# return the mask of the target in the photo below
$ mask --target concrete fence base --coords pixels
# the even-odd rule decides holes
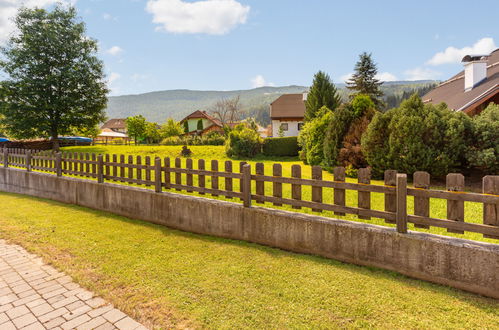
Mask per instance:
[[[63,177],[8,168],[0,168],[0,191],[24,194],[105,211],[190,232],[252,242],[296,252],[317,255],[353,264],[377,267],[398,272],[411,277],[445,285],[499,299],[499,245],[415,232],[400,234],[392,228],[259,207],[246,208],[239,204],[171,193],[159,193],[149,190],[112,184],[102,184],[92,181]]]

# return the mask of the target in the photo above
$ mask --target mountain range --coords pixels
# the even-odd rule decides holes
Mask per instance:
[[[218,91],[210,91],[188,90],[183,89],[160,91],[134,95],[126,95],[109,97],[106,111],[108,118],[125,118],[129,116],[142,115],[149,121],[163,123],[169,117],[179,120],[196,110],[204,110],[209,111],[211,106],[217,101],[223,98],[231,98],[239,95],[244,117],[255,117],[260,123],[265,125],[270,122],[269,113],[269,105],[282,94],[293,93],[301,93],[307,91],[309,87],[292,85],[280,87],[263,87],[246,90]],[[400,81],[383,83],[382,87],[385,97],[401,95],[408,92],[427,87],[435,83],[434,81]],[[348,96],[348,91],[344,84],[338,84],[337,87],[340,95],[346,100]]]

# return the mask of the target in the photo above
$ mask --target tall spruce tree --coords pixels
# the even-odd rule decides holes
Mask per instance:
[[[306,122],[313,120],[322,107],[326,107],[332,111],[333,111],[341,104],[341,99],[335,86],[329,76],[329,75],[322,71],[318,71],[314,76],[314,79],[311,87],[308,93],[305,105],[306,109],[304,118]]]
[[[377,71],[377,67],[372,58],[372,54],[368,54],[367,52],[364,52],[359,55],[359,59],[355,66],[355,71],[352,76],[347,82],[347,88],[352,91],[350,98],[351,99],[360,94],[368,95],[376,105],[377,109],[381,109],[385,106],[382,97],[384,94],[379,87],[384,83],[375,78]]]
[[[49,136],[53,139],[54,149],[59,149],[58,136],[71,133],[73,131],[93,127],[105,119],[104,110],[106,106],[108,89],[104,80],[103,63],[97,57],[97,42],[85,36],[85,24],[77,17],[75,8],[58,5],[50,12],[43,9],[21,9],[14,21],[18,32],[11,37],[6,47],[1,49],[4,58],[0,62],[0,67],[7,75],[8,79],[0,84],[0,98],[3,102],[0,111],[4,116],[2,123],[13,137],[22,138],[44,137]]]

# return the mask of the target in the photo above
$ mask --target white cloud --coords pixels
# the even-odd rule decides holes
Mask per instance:
[[[350,73],[343,75],[340,77],[340,81],[346,83],[346,81],[350,80],[352,77],[353,73],[351,71]]]
[[[15,26],[13,22],[13,19],[16,15],[19,8],[23,5],[28,8],[32,8],[36,7],[43,8],[61,1],[57,0],[27,0],[23,1],[19,0],[0,0],[0,44],[6,41],[14,30],[15,30]],[[74,0],[69,1],[67,0],[62,2],[63,4],[74,3]]]
[[[385,82],[392,81],[396,81],[397,79],[398,78],[394,75],[388,72],[381,72],[383,73],[379,73],[374,77],[377,79],[381,81],[387,81]]]
[[[112,56],[116,56],[122,53],[123,51],[124,50],[120,47],[118,46],[114,46],[107,50],[106,49],[106,53],[112,55]]]
[[[146,6],[146,10],[153,15],[153,22],[160,25],[157,29],[172,33],[205,34],[222,35],[227,33],[238,25],[246,23],[247,18],[250,10],[250,6],[245,6],[234,0],[207,0],[190,2],[179,0],[149,0]]]
[[[427,68],[421,67],[417,67],[417,68],[406,70],[404,73],[406,77],[407,80],[432,80],[437,79],[440,75],[442,73]]]
[[[122,77],[121,76],[120,74],[115,72],[111,72],[108,79],[109,84],[111,85]]]
[[[102,16],[104,20],[110,20],[117,21],[117,17],[115,17],[108,13],[104,13]]]
[[[135,82],[148,79],[149,77],[149,75],[144,74],[140,74],[136,73],[131,76],[131,80]]]
[[[262,75],[258,75],[251,79],[252,88],[256,88],[268,86],[275,86],[275,84],[271,82],[267,82],[263,76]]]
[[[488,54],[497,48],[493,39],[494,38],[482,38],[475,43],[471,46],[461,48],[449,47],[444,50],[444,51],[436,53],[431,59],[427,61],[427,64],[436,66],[438,65],[452,63],[459,63],[464,56],[474,54],[472,55],[477,55]]]

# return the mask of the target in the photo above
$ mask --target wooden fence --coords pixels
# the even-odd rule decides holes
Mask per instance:
[[[415,172],[413,178],[413,187],[407,187],[407,174],[400,174],[393,170],[386,170],[384,178],[384,185],[370,185],[370,169],[359,169],[357,183],[345,183],[345,169],[341,167],[334,168],[334,181],[323,180],[321,166],[311,166],[311,179],[302,178],[301,165],[292,165],[290,177],[283,177],[281,164],[276,163],[272,165],[272,175],[265,175],[264,163],[256,163],[253,174],[249,164],[240,161],[236,172],[232,161],[225,161],[222,170],[217,160],[211,160],[208,171],[205,160],[199,159],[195,170],[192,159],[187,158],[183,169],[181,159],[159,158],[117,155],[85,153],[38,151],[19,149],[3,149],[0,159],[4,168],[9,166],[53,173],[59,176],[66,175],[96,179],[100,183],[108,181],[152,187],[159,193],[165,190],[196,192],[202,195],[223,196],[230,199],[236,198],[242,200],[245,207],[250,207],[253,201],[260,203],[268,202],[276,206],[289,205],[294,209],[309,208],[316,212],[333,211],[336,215],[355,214],[361,219],[381,218],[387,222],[395,224],[398,232],[407,233],[407,223],[413,223],[416,228],[442,227],[453,233],[473,232],[482,234],[488,238],[499,239],[499,176],[487,176],[483,178],[483,194],[464,192],[464,175],[455,173],[447,175],[446,190],[430,190],[430,175],[426,172]],[[483,223],[470,223],[464,221],[464,202],[483,203]],[[445,200],[447,205],[447,219],[430,218],[430,198]],[[372,193],[384,194],[384,211],[371,209]],[[346,205],[346,190],[357,190],[357,207]],[[408,196],[414,196],[414,214],[408,214],[407,207]],[[302,195],[304,187],[311,187],[311,200],[303,200]],[[332,203],[324,203],[325,189],[332,194]],[[283,194],[283,184],[291,184],[291,194]],[[272,194],[265,194],[265,183],[270,183],[272,187]]]

